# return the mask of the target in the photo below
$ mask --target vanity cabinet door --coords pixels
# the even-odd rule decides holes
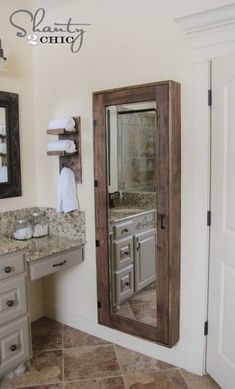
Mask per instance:
[[[3,324],[12,320],[27,313],[27,305],[26,282],[26,275],[22,275],[17,277],[12,278],[6,281],[1,281],[0,286],[0,323]]]
[[[25,265],[24,252],[15,252],[17,253],[13,253],[5,255],[0,258],[0,280],[3,280],[12,277],[25,271]]]
[[[139,291],[148,285],[152,282],[156,280],[156,231],[157,230],[153,229],[151,230],[134,236],[135,258],[135,291]]]
[[[115,288],[114,293],[116,301],[116,305],[118,305],[122,302],[126,300],[133,295],[134,291],[134,282],[133,269],[133,265],[131,265],[120,271],[115,273],[114,275],[115,281],[114,279]]]
[[[0,376],[8,371],[12,369],[29,358],[31,353],[29,337],[29,329],[28,316],[25,316],[22,318],[14,321],[0,328]]]
[[[114,270],[116,271],[120,270],[133,263],[133,236],[118,241],[114,241]]]

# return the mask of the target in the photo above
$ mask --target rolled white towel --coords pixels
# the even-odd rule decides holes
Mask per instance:
[[[6,143],[0,143],[0,154],[6,154]]]
[[[0,124],[0,135],[6,135],[6,128],[4,124]]]
[[[63,118],[55,119],[51,121],[50,122],[48,126],[49,129],[58,129],[62,128],[66,130],[67,131],[71,131],[71,132],[75,131],[75,123],[74,119],[70,117],[65,117],[67,118]]]
[[[49,142],[48,147],[48,151],[64,151],[68,153],[74,153],[76,150],[76,146],[74,142],[70,140],[57,140],[59,141],[55,141]]]

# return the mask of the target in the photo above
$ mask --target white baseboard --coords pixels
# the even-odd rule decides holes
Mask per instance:
[[[85,319],[73,312],[70,312],[66,309],[49,304],[44,304],[44,312],[45,316],[63,323],[64,324],[114,343],[149,356],[171,364],[185,369],[192,372],[200,375],[204,374],[203,359],[203,350],[192,346],[191,344],[183,344],[182,341],[174,347],[170,349],[142,339],[123,333],[101,325],[96,322]]]
[[[43,303],[40,303],[36,304],[30,304],[29,308],[30,312],[30,316],[31,322],[33,322],[44,316],[44,307]]]

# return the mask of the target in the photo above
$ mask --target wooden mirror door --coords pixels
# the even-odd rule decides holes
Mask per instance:
[[[172,81],[167,81],[97,92],[93,93],[94,137],[94,157],[97,271],[98,299],[98,315],[99,323],[130,334],[153,340],[161,344],[171,347],[179,340],[180,258],[180,194],[181,170],[180,153],[181,148],[180,137],[180,85]]]

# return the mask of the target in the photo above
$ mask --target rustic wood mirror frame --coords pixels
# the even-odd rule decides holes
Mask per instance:
[[[9,163],[8,166],[8,182],[0,183],[0,199],[4,198],[20,196],[22,195],[21,186],[21,177],[20,154],[19,122],[18,94],[2,91],[0,91],[0,107],[6,108],[6,126],[7,148],[7,154]]]
[[[180,226],[181,180],[181,145],[180,84],[173,81],[167,81],[97,92],[93,93],[94,143],[95,206],[96,232],[97,281],[98,305],[98,319],[99,323],[127,333],[149,339],[166,346],[171,347],[175,345],[179,339],[180,284],[180,238],[181,230]],[[109,252],[107,176],[105,110],[107,106],[129,103],[143,102],[144,101],[156,101],[157,112],[156,129],[156,175],[157,230],[156,264],[157,282],[157,320],[156,327],[119,316],[110,312],[109,269]]]

